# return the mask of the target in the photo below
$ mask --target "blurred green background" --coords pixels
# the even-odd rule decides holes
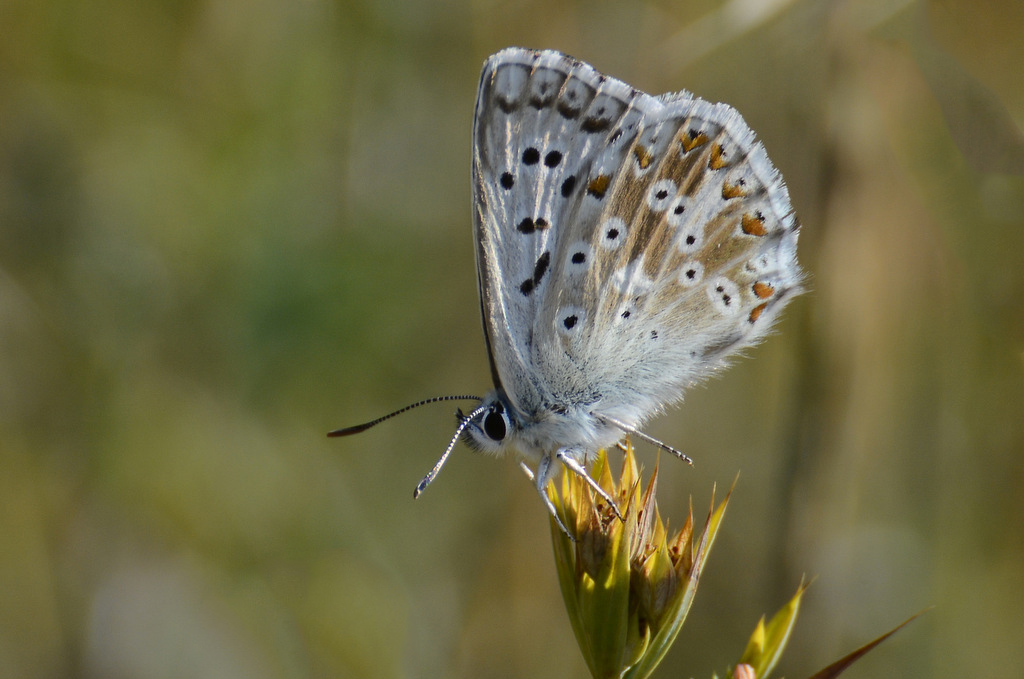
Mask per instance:
[[[469,150],[473,98],[484,57],[507,45],[558,48],[651,93],[683,89],[739,108],[786,177],[803,228],[800,250],[811,290],[789,307],[777,333],[648,429],[696,458],[695,468],[662,460],[661,512],[678,526],[689,498],[706,507],[712,486],[741,477],[690,619],[658,676],[706,677],[738,658],[758,617],[783,605],[805,574],[814,579],[781,671],[803,677],[929,605],[936,608],[851,669],[848,677],[1020,677],[1024,647],[1024,2],[715,0],[650,2],[210,0],[1,0],[0,5],[0,677],[587,677],[558,593],[545,511],[516,465],[457,450],[435,485],[415,504],[410,492],[442,450],[455,424],[450,404],[424,408],[354,439],[327,440],[326,430],[368,419],[422,397],[489,389],[471,244]],[[656,452],[641,445],[638,456],[653,467]]]

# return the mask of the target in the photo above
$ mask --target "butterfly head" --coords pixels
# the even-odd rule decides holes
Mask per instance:
[[[479,451],[497,454],[505,452],[511,440],[514,439],[519,427],[519,423],[513,409],[508,403],[507,398],[499,389],[484,398],[479,406],[468,417],[459,410],[458,415],[460,425],[464,425],[463,438],[466,444]]]

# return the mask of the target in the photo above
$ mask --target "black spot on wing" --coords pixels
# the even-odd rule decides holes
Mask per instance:
[[[545,166],[552,168],[557,166],[561,162],[562,158],[562,153],[555,151],[551,151],[545,155],[544,162]]]
[[[529,296],[532,292],[540,283],[549,268],[550,262],[550,251],[545,251],[538,259],[535,264],[533,275],[522,282],[520,286],[520,290],[524,295]]]
[[[576,177],[573,175],[569,175],[563,182],[561,186],[561,195],[566,198],[569,197],[572,193],[576,183]]]
[[[530,234],[538,230],[544,230],[550,226],[549,222],[545,219],[541,217],[535,219],[530,217],[526,217],[519,222],[516,227],[518,231],[524,234]]]
[[[539,284],[547,270],[550,263],[550,251],[545,251],[538,259],[535,265],[534,275],[533,278],[535,283]]]

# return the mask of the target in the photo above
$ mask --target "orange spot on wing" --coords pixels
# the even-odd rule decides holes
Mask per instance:
[[[708,137],[702,133],[697,133],[692,130],[680,135],[679,142],[683,149],[683,153],[687,153],[696,148],[708,142]]]
[[[609,186],[611,177],[608,175],[600,175],[588,182],[587,193],[598,198],[603,198]]]
[[[741,184],[730,184],[727,182],[723,182],[722,189],[722,197],[726,200],[739,197],[746,195]]]
[[[634,154],[637,158],[638,164],[641,169],[645,169],[649,167],[654,157],[643,145],[637,145],[634,149]]]
[[[724,151],[720,144],[714,144],[711,150],[711,154],[708,165],[711,170],[718,170],[727,167],[728,163],[727,163]]]
[[[767,283],[761,282],[755,282],[753,286],[753,291],[758,298],[765,299],[771,297],[775,291],[774,287]]]
[[[744,214],[741,221],[741,226],[744,233],[755,236],[763,236],[767,234],[765,226],[764,218],[758,214],[756,215]]]
[[[750,313],[748,318],[750,323],[755,323],[767,307],[767,303],[762,303],[762,304],[754,308]]]

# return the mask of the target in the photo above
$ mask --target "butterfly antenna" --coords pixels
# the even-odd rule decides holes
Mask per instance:
[[[642,440],[670,453],[692,466],[693,462],[691,458],[677,449],[623,422],[605,415],[600,418],[617,427],[626,433],[631,434]]]
[[[458,441],[462,433],[474,418],[487,410],[489,406],[479,406],[467,415],[462,415],[461,411],[459,412],[460,422],[450,442],[441,457],[435,465],[419,483],[414,490],[413,497],[417,498],[435,478],[445,463],[448,457]]]
[[[481,397],[469,395],[453,395],[451,396],[443,396],[430,398],[411,404],[400,409],[371,421],[362,424],[335,430],[328,433],[327,437],[337,437],[346,436],[362,432],[384,421],[406,412],[414,408],[425,405],[438,402],[457,400],[470,400],[483,401]]]

